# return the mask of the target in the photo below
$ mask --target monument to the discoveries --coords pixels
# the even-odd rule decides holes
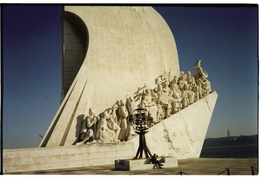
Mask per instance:
[[[160,156],[173,156],[179,159],[199,157],[217,97],[217,93],[212,91],[208,79],[208,75],[201,67],[201,61],[194,61],[195,70],[193,75],[189,72],[180,72],[177,50],[173,34],[164,20],[152,7],[125,7],[65,6],[63,16],[63,73],[62,86],[63,100],[38,149],[18,150],[4,150],[4,172],[74,167],[92,165],[113,164],[115,159],[132,158],[138,146],[138,139],[134,133],[134,129],[129,120],[129,116],[135,108],[143,108],[150,112],[153,120],[149,125],[149,131],[146,136],[147,143],[152,153],[156,153]],[[24,164],[24,160],[19,156],[23,155],[32,158],[28,164]],[[18,166],[12,166],[12,161]],[[43,160],[36,160],[41,156]],[[193,63],[190,68],[193,70]]]
[[[64,9],[64,26],[63,35],[64,39],[63,52],[64,57],[63,72],[63,89],[65,98],[46,135],[40,146],[45,147],[71,145],[76,140],[75,132],[78,119],[82,120],[84,115],[88,114],[88,108],[93,108],[97,115],[112,106],[118,100],[125,100],[127,95],[132,96],[137,89],[145,84],[150,87],[154,87],[154,80],[165,71],[171,71],[171,75],[179,75],[180,71],[176,46],[172,33],[164,20],[153,8],[147,7],[87,7],[66,6]],[[75,79],[72,79],[71,73],[76,74],[75,66],[80,67]]]

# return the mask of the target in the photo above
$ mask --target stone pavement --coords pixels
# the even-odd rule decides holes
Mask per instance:
[[[223,158],[198,158],[196,159],[187,159],[179,160],[179,166],[177,167],[161,169],[137,170],[135,171],[115,171],[114,166],[115,165],[92,166],[76,168],[43,171],[24,172],[16,173],[11,173],[17,175],[17,174],[34,175],[177,175],[180,171],[184,172],[183,175],[187,174],[190,175],[217,175],[223,172],[221,175],[228,175],[226,169],[229,168],[230,175],[252,175],[251,166],[253,166],[255,175],[259,174],[258,173],[258,158],[248,159],[247,158],[241,159],[237,159],[231,158],[233,159]]]

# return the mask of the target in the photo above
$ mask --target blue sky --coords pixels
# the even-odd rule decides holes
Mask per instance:
[[[257,108],[258,90],[258,48],[257,44],[258,34],[257,15],[258,11],[257,7],[211,7],[163,6],[155,8],[165,19],[172,31],[176,41],[181,71],[194,71],[193,65],[196,60],[202,60],[202,68],[208,72],[212,87],[219,95],[206,137],[225,137],[228,127],[232,135],[248,135],[257,134],[258,127],[257,120],[258,106]],[[61,63],[62,41],[60,17],[62,13],[62,6],[24,6],[4,6],[2,10],[3,20],[2,35],[3,41],[3,139],[3,148],[24,148],[37,147],[42,139],[38,136],[45,134],[59,106],[61,93]]]
[[[257,45],[258,31],[257,17],[258,9],[255,7],[164,7],[156,9],[166,20],[173,32],[177,46],[179,57],[180,67],[182,71],[193,71],[193,64],[198,59],[202,60],[202,68],[208,72],[213,91],[216,90],[219,96],[215,108],[208,131],[207,137],[218,137],[225,136],[228,127],[232,135],[246,135],[257,134],[257,117],[258,109],[257,104],[258,92],[257,88],[258,80],[258,43]]]

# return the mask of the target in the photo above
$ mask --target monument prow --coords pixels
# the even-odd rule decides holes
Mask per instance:
[[[149,131],[146,135],[146,141],[148,146],[152,153],[156,153],[159,156],[173,156],[179,159],[195,158],[199,158],[202,148],[207,132],[208,128],[218,95],[215,91],[196,102],[167,118],[147,130]],[[137,151],[138,142],[138,138],[136,137],[130,140],[130,141],[135,143],[136,149]]]

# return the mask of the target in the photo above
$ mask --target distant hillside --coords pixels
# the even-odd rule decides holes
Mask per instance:
[[[223,146],[238,145],[242,145],[257,144],[258,142],[258,135],[254,135],[252,136],[241,136],[229,137],[215,138],[211,138],[205,139],[203,147]]]
[[[258,135],[254,135],[252,136],[241,136],[229,137],[215,138],[211,138],[205,139],[203,147],[201,153],[200,158],[258,158]]]

